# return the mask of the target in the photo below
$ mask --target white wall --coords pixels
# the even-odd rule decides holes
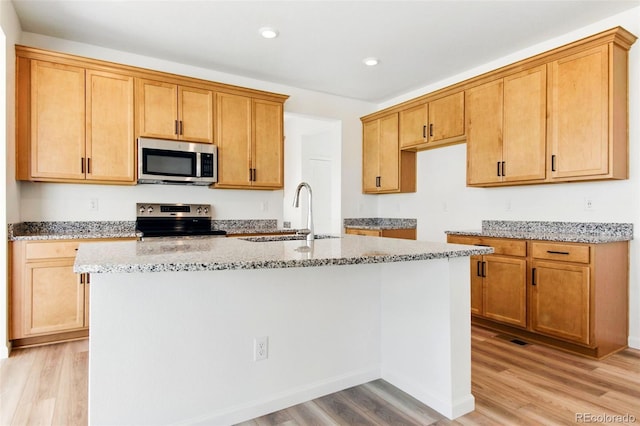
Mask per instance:
[[[0,114],[0,133],[2,140],[0,144],[0,188],[6,188],[5,195],[1,202],[2,206],[0,210],[0,241],[7,241],[7,223],[17,222],[19,217],[19,195],[18,188],[13,178],[15,174],[15,125],[14,121],[15,111],[15,98],[14,94],[15,78],[15,58],[14,45],[20,34],[20,26],[12,4],[5,1],[0,1],[0,81],[5,82],[0,84],[0,102],[4,107],[0,111],[4,110],[4,114]],[[8,280],[7,253],[7,245],[3,243],[0,247],[0,289],[0,342],[7,342],[8,333],[7,284]],[[0,344],[0,358],[8,357],[8,347],[4,344]]]
[[[220,190],[196,187],[144,185],[132,187],[97,185],[50,184],[21,182],[20,221],[45,220],[135,220],[134,202],[204,202],[213,204],[215,219],[231,219],[266,218],[283,220],[283,191]],[[285,104],[285,112],[338,121],[342,123],[342,156],[351,157],[358,166],[357,170],[343,172],[341,192],[343,211],[352,216],[363,210],[368,215],[375,214],[376,200],[365,200],[358,185],[353,184],[355,174],[360,181],[361,135],[359,117],[375,110],[375,105],[358,101],[295,88],[157,59],[30,33],[22,33],[20,44],[48,49],[167,72],[290,95],[289,100]],[[90,198],[98,198],[99,212],[88,211]],[[344,178],[345,173],[350,179]]]
[[[418,221],[418,239],[445,241],[445,230],[480,229],[482,219],[618,222],[633,223],[637,233],[640,228],[640,119],[640,42],[636,42],[629,52],[629,165],[630,169],[629,180],[600,182],[547,185],[518,186],[499,188],[466,188],[466,145],[462,144],[418,153],[417,193],[378,196],[378,215],[384,217],[416,217]],[[435,84],[391,100],[380,106],[382,108],[446,86],[619,25],[640,37],[640,7],[634,9],[557,38],[521,51]],[[637,240],[631,242],[629,344],[640,349],[640,244]],[[587,196],[595,202],[595,209],[588,211],[584,210],[584,200]]]

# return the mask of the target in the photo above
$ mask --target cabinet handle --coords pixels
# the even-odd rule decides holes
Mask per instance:
[[[87,273],[85,275],[85,284],[90,284],[90,275],[91,274]]]
[[[487,276],[486,273],[486,263],[484,260],[482,263],[482,276],[483,278]]]
[[[84,278],[85,274],[83,273],[81,273],[80,276],[80,284],[83,285],[84,283]]]
[[[253,180],[253,168],[249,168],[249,181],[252,182]]]
[[[174,134],[178,135],[179,134],[178,131],[178,120],[175,120],[174,123]]]
[[[490,247],[489,245],[483,244],[474,244],[474,246],[485,247]]]
[[[87,158],[87,174],[91,174],[91,159],[89,158]]]
[[[179,122],[179,135],[183,135],[184,134],[183,131],[183,122],[181,119]]]
[[[376,187],[381,187],[381,178],[382,177],[378,176],[376,178]]]
[[[498,160],[497,165],[497,176],[501,176],[500,169],[500,163]]]
[[[253,180],[254,182],[257,181],[257,172],[256,168],[251,169],[253,170]]]
[[[81,159],[81,173],[84,174],[85,172],[85,160],[83,156]]]
[[[426,125],[423,125],[423,139],[427,138],[426,137]]]
[[[551,158],[551,166],[552,172],[555,172],[556,170],[556,155],[552,155]]]
[[[537,285],[536,280],[536,268],[532,268],[532,286],[536,286]]]
[[[481,261],[477,261],[477,269],[476,267],[477,271],[476,272],[478,277],[482,277],[481,266],[482,261],[481,263]]]
[[[429,136],[432,137],[433,137],[433,124],[430,124],[429,127]]]
[[[506,177],[505,161],[503,161],[501,162],[502,168],[502,170],[501,170],[503,178],[505,175]]]
[[[567,255],[571,254],[569,252],[559,251],[557,251],[547,250],[547,253],[552,254]]]

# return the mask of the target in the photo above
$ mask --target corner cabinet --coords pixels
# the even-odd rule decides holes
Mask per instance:
[[[215,185],[216,188],[277,189],[283,188],[284,178],[284,142],[283,119],[283,103],[259,99],[228,93],[216,93],[216,122],[218,154],[218,181]]]
[[[140,136],[208,143],[213,143],[214,139],[213,134],[214,129],[213,122],[214,117],[213,108],[213,91],[183,86],[160,81],[156,81],[144,79],[136,79],[136,99],[137,135]]]
[[[133,78],[125,75],[44,61],[17,57],[17,106],[17,161],[16,174],[18,180],[115,183],[130,184],[134,182],[133,109]]]
[[[447,238],[448,243],[492,246],[496,253],[481,257],[476,256],[471,258],[471,316],[474,324],[568,351],[596,358],[601,358],[627,347],[628,331],[628,290],[629,246],[627,241],[599,244],[573,243],[452,235]],[[518,257],[504,256],[505,247],[520,247],[517,251]]]
[[[416,192],[415,178],[416,172],[416,159],[415,152],[401,151],[399,146],[398,125],[398,113],[394,113],[376,119],[363,121],[363,192],[372,194],[406,192]]]

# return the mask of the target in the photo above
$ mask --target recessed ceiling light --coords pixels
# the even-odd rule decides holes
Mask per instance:
[[[259,32],[262,37],[269,39],[276,38],[279,34],[277,30],[273,28],[269,27],[264,27],[259,30]]]
[[[379,61],[377,58],[373,57],[369,57],[364,59],[363,58],[363,63],[368,66],[372,67],[378,65]]]

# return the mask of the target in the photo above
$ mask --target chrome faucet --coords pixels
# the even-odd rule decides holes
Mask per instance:
[[[307,189],[308,195],[308,202],[307,225],[307,230],[298,231],[298,235],[306,235],[306,241],[310,242],[314,242],[314,230],[313,226],[312,205],[312,192],[311,188],[309,184],[305,182],[301,182],[296,188],[294,200],[293,207],[299,207],[299,198],[301,189],[304,187]]]

